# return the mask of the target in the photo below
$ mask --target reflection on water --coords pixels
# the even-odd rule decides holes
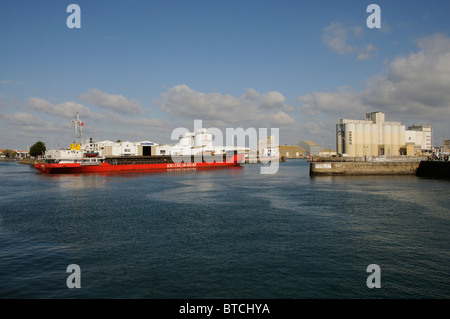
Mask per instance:
[[[322,187],[324,191],[335,193],[346,193],[357,194],[363,198],[370,196],[376,196],[381,199],[375,204],[398,202],[414,205],[415,209],[425,214],[433,214],[437,217],[446,219],[450,219],[450,209],[445,203],[450,196],[448,188],[449,182],[445,180],[435,180],[425,179],[415,176],[406,176],[325,176],[315,177],[311,179],[311,183],[319,187]],[[390,208],[395,209],[395,207]]]
[[[53,186],[63,189],[79,189],[100,188],[104,187],[107,180],[107,176],[101,175],[92,175],[86,176],[78,174],[69,174],[71,175],[63,174],[37,174],[39,179],[44,183],[49,182],[53,183]]]

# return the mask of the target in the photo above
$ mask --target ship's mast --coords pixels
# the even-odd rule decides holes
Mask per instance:
[[[75,139],[74,143],[79,144],[81,145],[82,141],[82,131],[83,123],[79,118],[79,114],[77,111],[77,118],[76,120],[72,120],[72,123],[74,123],[75,135]],[[78,142],[79,141],[81,142]]]

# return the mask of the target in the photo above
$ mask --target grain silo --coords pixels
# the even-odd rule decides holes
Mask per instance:
[[[371,152],[370,143],[371,145],[371,124],[367,123],[366,123],[364,124],[363,125],[363,155],[368,155],[368,156],[372,155]]]
[[[371,124],[370,126],[371,130],[371,133],[370,138],[371,136],[370,143],[370,152],[371,156],[377,156],[378,154],[379,136],[379,129],[378,131],[379,125],[375,124]]]
[[[399,150],[400,146],[398,144],[398,125],[391,125],[391,151],[390,155],[394,155],[395,156],[399,155]]]
[[[405,127],[404,125],[400,125],[399,128],[398,136],[398,140],[399,148],[404,147],[406,143],[405,140]]]
[[[355,156],[355,150],[354,137],[356,126],[354,123],[345,123],[345,137],[344,135],[345,140],[345,144],[344,150],[347,155],[348,153],[348,156],[353,157]]]
[[[355,151],[356,155],[354,156],[359,156],[357,157],[363,156],[363,142],[364,138],[363,134],[363,125],[362,123],[358,123],[356,124],[354,140],[355,144]]]
[[[384,155],[391,155],[392,153],[391,148],[392,150],[392,132],[391,125],[383,125],[382,128],[383,131],[382,138],[384,146]]]

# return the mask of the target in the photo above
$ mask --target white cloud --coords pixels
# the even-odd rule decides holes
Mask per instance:
[[[244,99],[249,100],[253,100],[259,98],[260,96],[259,92],[251,88],[249,90],[248,88],[246,92],[243,96]]]
[[[348,34],[349,30],[341,25],[338,21],[337,23],[332,22],[328,27],[324,28],[323,39],[326,45],[330,48],[335,52],[339,54],[344,54],[356,52],[357,48],[348,44]]]
[[[344,27],[341,23],[337,22],[332,22],[328,27],[324,28],[323,33],[322,39],[327,46],[333,51],[340,55],[347,54],[357,54],[357,60],[366,60],[371,59],[376,56],[376,52],[378,49],[372,44],[362,44],[358,45],[350,43],[355,41],[360,38],[363,32],[363,28],[359,26],[351,27]]]
[[[12,113],[0,112],[0,120],[6,124],[0,126],[3,143],[8,143],[12,149],[26,149],[39,139],[45,142],[48,148],[53,146],[52,141],[56,147],[64,147],[73,141],[73,125],[67,122],[53,123],[48,122],[30,113],[22,112]]]
[[[218,93],[202,93],[191,89],[186,85],[178,85],[171,88],[166,92],[161,94],[160,99],[156,102],[161,105],[161,109],[166,112],[184,119],[197,119],[208,120],[212,123],[219,123],[223,125],[229,125],[246,127],[253,126],[266,127],[276,125],[276,126],[289,125],[294,123],[292,117],[285,112],[293,109],[285,104],[286,99],[282,94],[276,91],[267,92],[262,95],[253,89],[248,89],[245,94],[240,97],[235,97],[231,95]]]
[[[309,121],[302,125],[303,129],[311,134],[316,135],[324,134],[322,133],[330,128],[324,126],[324,124],[323,122],[315,121]]]
[[[360,114],[366,111],[367,107],[361,100],[360,93],[352,91],[348,88],[344,87],[337,92],[314,92],[304,95],[298,97],[297,101],[302,104],[302,111],[308,115],[314,116],[318,115],[322,112],[334,115],[349,114]]]
[[[88,93],[81,94],[80,98],[94,105],[114,111],[122,114],[131,115],[140,115],[144,112],[139,102],[135,100],[130,100],[126,98],[122,95],[115,95],[104,92],[94,88],[88,90]]]
[[[129,118],[124,118],[120,116],[113,114],[108,114],[108,121],[111,122],[116,123],[122,126],[130,127],[134,129],[138,127],[142,130],[157,131],[161,131],[168,132],[170,128],[174,124],[162,119],[153,119],[140,117],[131,119]]]
[[[35,97],[27,99],[27,105],[36,111],[49,114],[60,117],[67,118],[75,118],[77,111],[85,118],[101,119],[103,116],[91,112],[90,109],[80,104],[73,102],[65,102],[57,104],[52,104],[46,100],[40,98]]]
[[[106,139],[117,139],[134,141],[145,140],[150,140],[161,143],[170,142],[170,134],[175,127],[175,124],[163,119],[138,117],[135,118],[125,117],[112,113],[105,115],[108,119],[107,126],[102,126],[106,129],[97,132],[97,137],[101,136]]]
[[[371,59],[376,56],[376,52],[379,50],[376,47],[371,44],[367,44],[365,48],[359,52],[357,59],[360,60],[366,60]]]
[[[302,111],[310,115],[316,115],[323,113],[333,115],[345,113],[347,117],[358,114],[358,119],[367,111],[380,110],[395,118],[404,119],[431,121],[447,121],[450,117],[450,38],[442,34],[435,35],[422,38],[416,41],[419,50],[406,56],[399,56],[389,64],[386,74],[374,76],[367,80],[365,89],[361,91],[353,91],[349,88],[343,88],[337,92],[315,92],[297,97],[302,104]]]
[[[371,78],[367,83],[366,89],[362,94],[363,103],[391,112],[400,112],[422,118],[433,117],[438,118],[444,116],[450,116],[450,39],[441,33],[422,38],[415,41],[420,49],[417,53],[412,53],[407,56],[397,57],[390,65],[386,75]]]
[[[29,113],[20,112],[18,113],[11,114],[7,113],[2,113],[0,114],[0,118],[5,122],[12,125],[17,126],[27,127],[31,126],[35,127],[36,126],[44,126],[48,125],[44,121]]]
[[[284,103],[285,103],[286,99],[282,94],[276,91],[269,91],[271,92],[264,93],[261,98],[260,101],[260,106],[265,109],[275,109],[283,107]]]

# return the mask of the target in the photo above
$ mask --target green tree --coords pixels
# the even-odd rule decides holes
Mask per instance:
[[[16,151],[9,149],[7,149],[3,151],[3,155],[7,158],[12,158],[16,157],[17,153],[18,152],[14,152]]]
[[[36,157],[45,153],[46,149],[45,143],[41,141],[39,141],[30,147],[29,155],[33,157]]]

